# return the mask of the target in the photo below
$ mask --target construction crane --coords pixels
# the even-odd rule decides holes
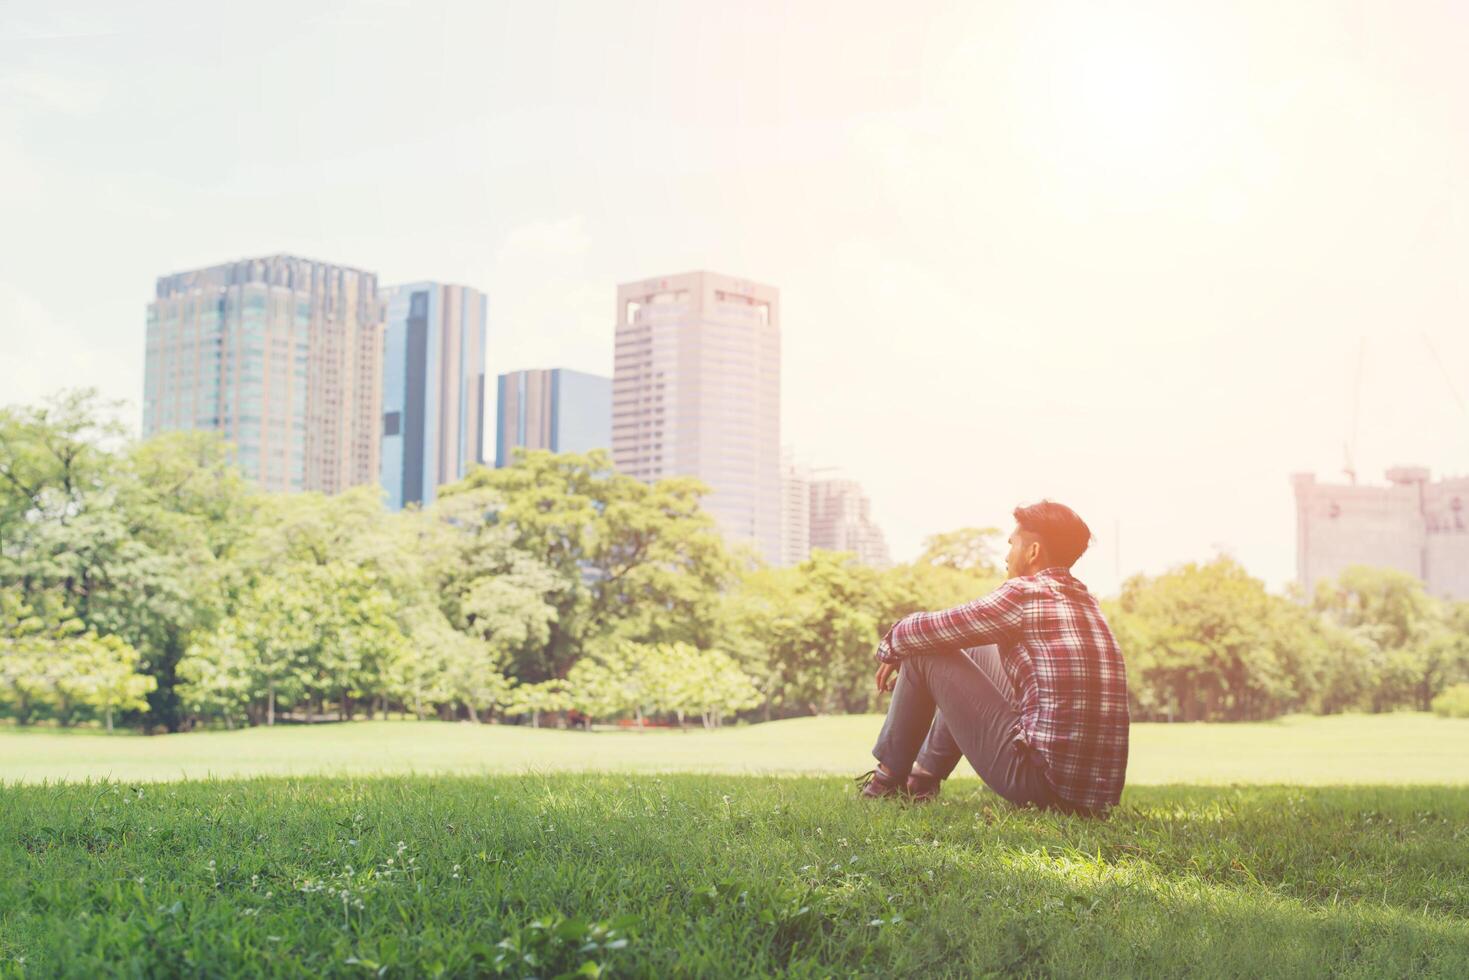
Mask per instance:
[[[1450,392],[1462,412],[1469,414],[1469,408],[1467,408],[1464,400],[1453,381],[1452,377],[1427,332],[1423,331],[1421,335],[1423,340],[1440,371]]]
[[[1366,337],[1362,336],[1360,341],[1358,362],[1352,390],[1352,404],[1350,429],[1343,444],[1344,460],[1343,471],[1352,486],[1357,483],[1356,461],[1361,402],[1361,394],[1365,361]],[[1469,417],[1469,406],[1457,386],[1442,357],[1427,331],[1422,331],[1420,335],[1434,363],[1438,368],[1448,390],[1462,413]]]

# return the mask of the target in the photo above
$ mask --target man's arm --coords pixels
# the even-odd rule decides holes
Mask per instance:
[[[987,644],[1004,644],[1018,639],[1023,625],[1023,592],[1009,581],[985,596],[947,610],[909,615],[894,626],[878,645],[876,658],[883,663],[895,663],[914,655],[951,651]]]

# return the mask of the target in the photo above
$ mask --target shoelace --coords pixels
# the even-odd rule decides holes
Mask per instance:
[[[878,783],[884,787],[891,787],[896,786],[902,788],[902,782],[884,774],[879,770],[875,768],[853,779],[860,789],[865,789],[874,782]]]

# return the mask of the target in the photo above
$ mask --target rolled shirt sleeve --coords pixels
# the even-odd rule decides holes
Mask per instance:
[[[881,639],[875,657],[883,663],[895,663],[914,655],[956,651],[973,646],[1013,642],[1021,636],[1024,618],[1023,592],[1007,581],[987,595],[947,610],[911,614],[900,621]]]

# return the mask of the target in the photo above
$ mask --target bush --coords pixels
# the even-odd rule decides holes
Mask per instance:
[[[1469,718],[1469,683],[1460,683],[1449,687],[1432,700],[1432,709],[1438,716],[1453,718]]]

